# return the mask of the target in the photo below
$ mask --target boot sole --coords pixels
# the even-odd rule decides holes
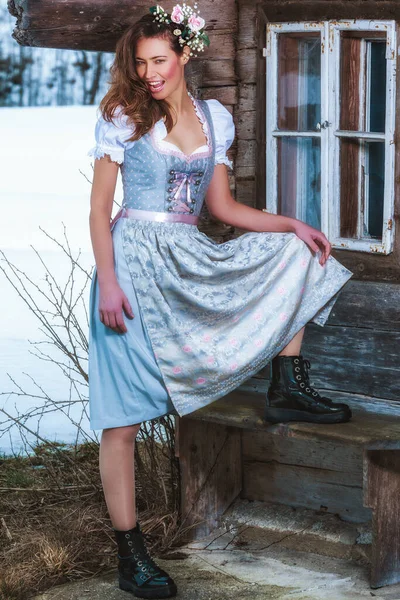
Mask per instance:
[[[352,415],[351,411],[343,411],[331,414],[317,414],[291,409],[266,408],[264,415],[264,420],[272,424],[289,422],[294,421],[318,423],[324,424],[341,423],[347,422],[351,419]]]
[[[134,585],[134,584],[122,579],[119,579],[119,588],[125,591],[132,592],[135,597],[147,599],[154,599],[154,600],[176,596],[177,592],[177,588],[176,585],[171,586],[167,586],[161,589],[143,590]]]

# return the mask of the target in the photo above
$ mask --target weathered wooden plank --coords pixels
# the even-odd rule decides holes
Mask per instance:
[[[400,415],[373,414],[365,412],[355,412],[352,420],[346,423],[329,425],[308,423],[287,423],[272,425],[263,420],[265,398],[263,394],[235,390],[223,398],[214,402],[203,408],[191,413],[191,418],[240,428],[248,430],[261,430],[272,435],[303,439],[324,439],[340,443],[348,442],[372,449],[400,449]]]
[[[399,265],[400,247],[400,236],[395,236],[395,247],[393,253],[386,256],[379,256],[373,253],[369,254],[367,253],[353,252],[346,250],[333,250],[332,255],[345,266],[354,273],[354,275],[358,280],[369,281],[385,281],[395,283],[400,283],[400,269]],[[400,195],[396,200],[396,205],[400,199]]]
[[[351,443],[338,443],[327,440],[304,440],[270,435],[257,431],[243,431],[242,438],[242,454],[244,460],[269,463],[273,462],[286,465],[301,466],[339,472],[347,474],[351,481],[357,481],[357,484],[362,485],[363,462],[363,449],[359,446],[355,446]]]
[[[238,93],[239,95],[238,104],[236,108],[237,112],[241,112],[250,111],[256,110],[256,93],[257,89],[255,84],[243,84],[241,81],[238,86]]]
[[[247,180],[256,178],[255,177],[256,173],[255,165],[251,166],[236,166],[235,168],[235,172],[238,179],[247,179]]]
[[[397,20],[400,19],[400,7],[397,0],[323,0],[303,0],[299,2],[298,0],[264,0],[263,5],[266,15],[269,20],[274,22],[289,21],[317,21],[329,19],[393,19]]]
[[[208,60],[203,62],[204,68],[202,87],[206,87],[216,85],[219,87],[224,86],[231,86],[236,84],[237,76],[235,72],[234,61],[232,60]]]
[[[362,490],[361,471],[358,479],[349,478],[348,474],[335,471],[299,466],[285,465],[277,463],[270,463],[254,462],[245,460],[243,464],[243,489],[240,497],[253,501],[275,502],[296,507],[303,507],[335,514],[339,514],[342,519],[355,522],[364,522],[370,520],[370,511],[363,506],[362,499]]]
[[[187,419],[180,419],[179,430],[179,450],[181,477],[181,499],[182,523],[185,527],[193,526],[189,533],[190,539],[207,535],[218,525],[218,519],[238,495],[242,487],[241,452],[241,433],[238,429]]]
[[[302,353],[309,358],[313,366],[310,376],[313,384],[318,388],[342,390],[354,393],[365,394],[395,400],[400,400],[398,378],[400,339],[400,332],[382,331],[332,326],[322,328],[310,323],[306,329]]]
[[[237,69],[240,81],[247,84],[252,83],[256,83],[257,50],[254,48],[249,49],[245,49],[237,51],[236,56]]]
[[[256,111],[242,111],[236,110],[235,115],[236,133],[239,139],[244,140],[249,140],[255,142],[256,134]]]
[[[121,0],[117,3],[94,0],[63,0],[59,3],[52,0],[9,0],[8,5],[10,13],[17,18],[17,25],[12,36],[22,45],[46,47],[104,51],[114,51],[116,42],[131,21],[132,23],[148,12],[149,4],[143,0]],[[210,0],[205,0],[201,7],[201,12],[207,23],[210,37],[214,37],[214,30],[223,30],[225,34],[232,34],[237,31],[238,16],[235,0],[227,0],[217,5]],[[169,13],[175,3],[171,0],[165,0],[163,6]],[[211,45],[207,53],[210,57],[214,55]]]
[[[239,138],[237,141],[238,150],[236,160],[236,166],[254,166],[255,162],[256,146],[255,140],[247,139],[243,139],[245,140]]]
[[[400,582],[400,449],[390,451],[367,451],[365,455],[365,504],[373,509],[372,527],[373,531],[373,539],[371,561],[371,587],[376,588]]]
[[[257,20],[257,4],[252,0],[239,0],[238,4],[239,12],[238,20],[239,18],[238,34],[237,49],[252,48],[256,48]]]
[[[229,105],[233,105],[237,104],[238,100],[238,90],[237,86],[226,86],[222,87],[201,88],[200,92],[201,98],[205,100],[212,99],[216,99],[226,106]]]
[[[262,209],[266,207],[266,182],[267,178],[266,169],[266,106],[267,102],[266,95],[266,61],[263,56],[263,49],[265,45],[266,18],[260,5],[257,6],[257,22],[258,26],[256,60],[256,144],[256,206]]]
[[[250,206],[255,206],[255,183],[254,179],[250,180],[240,180],[238,179],[236,183],[236,200],[241,203]]]
[[[379,329],[385,331],[400,331],[400,285],[391,283],[379,282],[367,282],[351,280],[345,286],[333,308],[327,325],[334,325],[372,329]]]

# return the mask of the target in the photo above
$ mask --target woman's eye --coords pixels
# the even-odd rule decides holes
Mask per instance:
[[[157,63],[161,63],[166,62],[164,60],[160,59],[156,60]]]

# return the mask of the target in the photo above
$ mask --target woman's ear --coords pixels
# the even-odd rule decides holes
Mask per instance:
[[[190,56],[190,51],[189,47],[186,46],[183,51],[182,59],[185,65],[189,60]]]

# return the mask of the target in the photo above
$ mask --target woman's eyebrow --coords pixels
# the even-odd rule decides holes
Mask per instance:
[[[163,55],[158,55],[160,56],[155,56],[150,58],[150,60],[153,60],[157,58],[167,58],[167,56]],[[144,60],[143,58],[136,56],[136,60]]]

